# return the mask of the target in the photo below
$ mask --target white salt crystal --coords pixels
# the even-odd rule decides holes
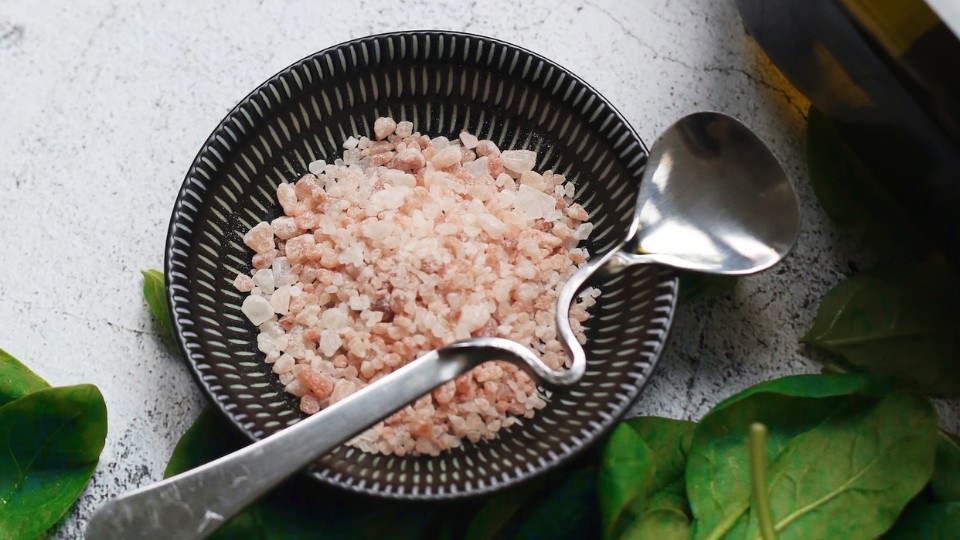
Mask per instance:
[[[446,146],[441,150],[432,158],[431,162],[435,168],[445,168],[455,164],[461,160],[462,156],[459,146]]]
[[[576,228],[572,234],[572,238],[579,240],[583,240],[588,238],[594,227],[592,223],[582,223]]]
[[[257,340],[258,350],[266,354],[273,353],[276,349],[275,345],[273,341],[270,337],[262,333],[257,336]]]
[[[291,285],[284,285],[276,290],[271,296],[270,301],[272,307],[275,313],[282,315],[286,315],[288,313],[291,296]]]
[[[326,164],[324,160],[317,160],[309,163],[308,168],[309,172],[313,174],[318,176],[324,173],[324,171]]]
[[[395,133],[401,137],[409,137],[413,132],[413,123],[408,121],[402,121],[397,124]]]
[[[490,175],[489,170],[489,159],[486,157],[482,157],[478,159],[464,164],[464,168],[475,178],[480,178]]]
[[[397,127],[396,123],[392,118],[384,117],[376,119],[374,126],[374,130],[376,137],[380,140],[384,139],[393,133]]]
[[[349,298],[348,302],[348,306],[351,310],[358,311],[362,311],[367,309],[371,306],[371,301],[369,297],[365,295],[357,295]]]
[[[350,322],[349,318],[345,312],[336,308],[329,309],[326,309],[321,316],[321,323],[326,329],[335,330],[339,330],[347,326]]]
[[[501,161],[504,168],[517,174],[521,174],[524,172],[531,171],[535,165],[537,156],[536,152],[528,150],[509,150],[501,153]]]
[[[354,149],[358,147],[359,142],[360,141],[353,136],[351,136],[345,140],[343,144],[343,149]]]
[[[337,331],[325,329],[320,332],[320,337],[318,343],[318,349],[325,357],[333,357],[342,344],[342,341]]]
[[[555,212],[556,199],[549,195],[541,192],[526,185],[521,185],[518,191],[517,197],[514,203],[515,207],[523,211],[527,219],[531,221],[537,219],[544,218],[552,212]]]
[[[257,287],[259,287],[263,294],[267,295],[272,294],[275,288],[274,276],[271,269],[261,269],[254,273],[253,280]]]
[[[261,333],[266,335],[272,339],[285,335],[285,333],[277,321],[267,321],[258,326]]]
[[[430,143],[430,147],[439,150],[447,148],[450,146],[450,141],[446,137],[441,136],[431,139]]]
[[[241,306],[241,310],[251,323],[258,326],[271,318],[274,313],[272,307],[268,301],[261,296],[255,296],[251,295],[246,298]]]
[[[290,275],[291,267],[286,257],[276,257],[272,264],[272,269],[274,276],[274,285],[283,284],[286,282],[288,276]]]
[[[469,149],[473,149],[477,147],[479,143],[478,137],[467,132],[461,132],[459,136],[461,142],[465,148]]]
[[[499,219],[493,215],[484,213],[477,216],[477,220],[482,228],[493,239],[498,240],[502,238],[507,229],[506,225]]]

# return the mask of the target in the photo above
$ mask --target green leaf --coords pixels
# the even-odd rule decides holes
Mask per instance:
[[[106,407],[98,389],[90,384],[39,390],[0,407],[0,531],[4,538],[33,538],[41,534],[58,521],[80,495],[91,478],[104,445],[107,429]]]
[[[607,539],[620,537],[632,522],[643,521],[645,525],[640,528],[650,534],[655,526],[665,524],[672,528],[676,521],[673,510],[685,516],[689,513],[683,481],[684,468],[694,423],[654,417],[643,417],[625,421],[617,426],[606,444],[598,478],[598,492],[604,535]]]
[[[960,503],[954,502],[952,503],[927,505],[923,504],[909,509],[899,518],[896,524],[883,538],[887,540],[955,540],[960,530]]]
[[[933,470],[937,428],[936,411],[927,399],[912,393],[898,392],[886,396],[869,409],[848,403],[817,427],[794,438],[769,467],[770,499],[777,537],[781,540],[817,538],[874,539],[892,527],[899,514],[928,481]],[[757,518],[752,514],[741,519],[747,526],[747,535],[732,533],[731,537],[757,538],[760,534]]]
[[[606,444],[598,476],[598,492],[600,512],[604,538],[615,538],[623,527],[619,526],[624,513],[630,504],[639,496],[645,500],[646,494],[653,490],[654,480],[654,451],[646,444],[638,433],[625,423],[621,423],[614,430]]]
[[[850,146],[836,124],[824,113],[813,106],[809,111],[807,131],[807,158],[809,175],[813,189],[821,206],[838,227],[853,234],[872,247],[885,252],[899,253],[907,249],[922,253],[931,250],[926,236],[884,187],[885,182],[899,179],[879,179]],[[888,156],[874,156],[880,161]]]
[[[163,273],[157,270],[150,269],[142,272],[144,280],[143,283],[143,294],[149,309],[157,323],[160,331],[162,335],[168,338],[172,338],[172,332],[168,307],[165,294],[164,281],[164,277]]]
[[[860,275],[847,279],[829,292],[821,302],[813,326],[801,342],[839,356],[845,364],[877,374],[895,377],[904,387],[935,395],[960,394],[960,371],[956,368],[960,360],[960,275],[945,262],[930,261],[886,271]]]
[[[750,476],[744,448],[750,425],[755,422],[768,426],[767,451],[768,462],[772,462],[793,438],[815,427],[840,407],[846,404],[868,407],[877,399],[870,396],[882,390],[878,383],[864,375],[797,375],[766,382],[747,389],[725,400],[708,413],[694,429],[685,475],[686,489],[695,523],[695,537],[705,538],[715,531],[729,530],[749,508],[750,492]]]
[[[679,302],[683,304],[694,303],[710,297],[729,294],[734,290],[739,278],[735,276],[724,276],[685,271],[680,273]]]
[[[32,393],[50,387],[45,381],[28,368],[2,349],[0,349],[0,406]]]
[[[544,482],[542,477],[503,491],[488,498],[471,520],[467,528],[465,540],[487,540],[498,538],[501,532],[509,523],[517,518],[523,506],[538,492],[543,488]]]
[[[592,467],[584,467],[560,478],[556,485],[549,486],[546,494],[532,508],[524,509],[520,526],[513,538],[520,540],[526,539],[535,540],[543,539],[560,540],[566,539],[575,540],[595,537],[600,526],[596,504],[596,469]]]
[[[647,540],[651,539],[662,540],[687,540],[691,538],[690,519],[683,511],[668,509],[658,509],[645,512],[637,519],[629,524],[620,538],[624,540]]]
[[[931,480],[931,489],[936,502],[960,502],[960,439],[955,435],[940,431],[938,435],[935,466]]]

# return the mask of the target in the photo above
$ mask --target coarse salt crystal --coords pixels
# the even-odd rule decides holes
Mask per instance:
[[[250,295],[242,302],[241,310],[251,323],[258,326],[271,318],[274,314],[272,307],[268,301],[261,296],[256,296]]]
[[[464,147],[471,150],[477,147],[479,143],[479,139],[475,136],[465,131],[460,133],[459,138]]]
[[[500,156],[501,162],[504,168],[519,175],[524,172],[531,171],[535,165],[537,156],[536,152],[528,150],[509,150],[501,153]]]
[[[263,294],[269,295],[274,292],[275,286],[273,273],[271,269],[262,269],[254,273],[253,277],[253,281],[257,287],[259,287]]]
[[[270,298],[270,303],[275,313],[282,315],[288,314],[289,309],[289,305],[291,297],[291,285],[285,285],[275,290],[275,291]]]

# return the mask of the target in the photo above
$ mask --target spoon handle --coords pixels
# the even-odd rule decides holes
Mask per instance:
[[[449,347],[429,353],[310,417],[240,450],[197,468],[127,494],[106,503],[93,514],[84,534],[88,540],[135,539],[193,539],[205,537],[271,489],[324,454],[442,384],[468,371],[494,354],[469,347]]]

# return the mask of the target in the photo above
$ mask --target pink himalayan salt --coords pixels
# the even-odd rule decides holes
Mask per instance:
[[[269,228],[274,246],[257,237],[255,267],[266,269],[258,278],[264,287],[252,286],[257,321],[269,310],[257,343],[288,392],[300,398],[301,411],[315,413],[430,350],[460,338],[493,334],[521,342],[536,351],[547,365],[558,370],[568,361],[553,329],[553,307],[559,287],[586,259],[586,251],[574,247],[592,228],[582,207],[572,202],[573,186],[560,175],[533,172],[535,152],[506,153],[506,161],[495,144],[463,132],[455,141],[416,134],[410,122],[399,122],[379,141],[348,139],[343,160],[352,165],[318,165],[294,184],[280,184],[276,193],[286,216],[256,226],[261,236]],[[487,363],[432,392],[348,443],[371,453],[435,454],[466,442],[487,439],[546,405],[530,378],[510,363]],[[571,308],[571,323],[582,343],[582,325],[598,293],[591,289]],[[252,285],[238,276],[237,289]]]

